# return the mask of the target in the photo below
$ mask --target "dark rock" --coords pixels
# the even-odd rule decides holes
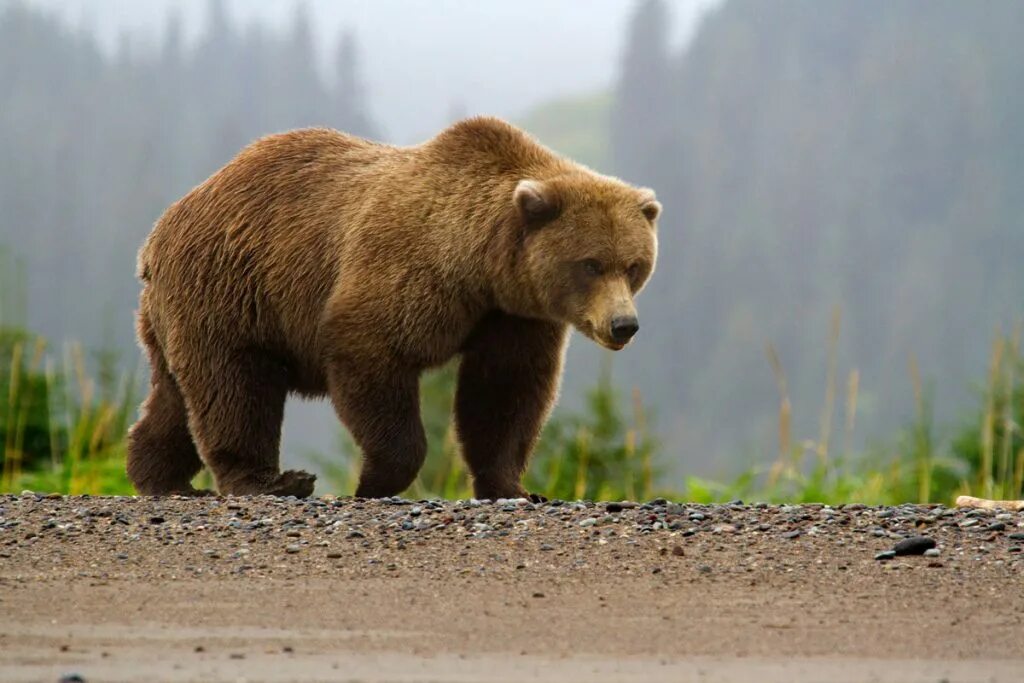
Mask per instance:
[[[612,503],[606,504],[606,511],[610,513],[616,513],[620,512],[624,509],[622,505],[618,503]]]
[[[1008,535],[1008,538],[1012,540],[1024,540],[1024,533],[1016,532],[1018,533],[1012,533]]]
[[[929,537],[921,536],[917,536],[902,540],[895,544],[893,550],[896,555],[904,556],[909,555],[922,555],[927,550],[935,548],[936,544],[935,540]]]
[[[62,675],[59,679],[59,683],[85,683],[86,679],[78,673],[67,673]]]
[[[875,555],[874,559],[878,561],[887,561],[892,559],[896,557],[896,551],[892,550],[888,550],[880,552]]]
[[[986,527],[986,531],[997,532],[1005,531],[1006,527],[1005,523],[1001,522],[996,522]]]

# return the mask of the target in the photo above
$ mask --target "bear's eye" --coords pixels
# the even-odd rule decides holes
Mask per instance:
[[[597,259],[587,259],[582,262],[584,272],[589,276],[594,277],[600,277],[603,273],[603,266]]]
[[[634,263],[627,268],[627,276],[630,281],[636,281],[639,275],[640,271],[640,263]]]

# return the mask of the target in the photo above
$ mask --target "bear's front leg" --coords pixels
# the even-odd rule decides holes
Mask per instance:
[[[425,459],[427,448],[426,438],[419,412],[418,373],[397,368],[396,364],[380,358],[337,358],[331,365],[329,373],[330,395],[338,415],[362,451],[363,460],[359,483],[354,495],[365,498],[377,498],[398,495],[413,483]]]
[[[565,325],[495,313],[486,317],[474,331],[465,347],[460,367],[455,403],[456,426],[464,457],[473,476],[475,496],[482,499],[530,497],[520,482],[544,422],[555,400],[559,383],[567,331]]]

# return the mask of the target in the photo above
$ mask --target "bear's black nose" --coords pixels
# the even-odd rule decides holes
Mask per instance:
[[[628,341],[635,335],[639,328],[638,319],[634,316],[621,316],[613,318],[611,325],[611,335],[613,340],[617,343],[624,343]]]

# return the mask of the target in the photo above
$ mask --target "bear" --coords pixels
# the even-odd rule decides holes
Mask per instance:
[[[654,192],[593,171],[551,151],[520,129],[497,118],[477,117],[458,122],[422,145],[396,147],[321,128],[296,130],[260,138],[164,212],[139,251],[137,274],[142,282],[136,332],[150,363],[150,388],[128,437],[126,472],[139,495],[198,494],[190,482],[205,464],[221,495],[311,496],[316,478],[305,471],[280,471],[279,446],[286,396],[327,397],[362,452],[357,498],[393,497],[412,485],[428,449],[419,413],[418,381],[422,371],[459,358],[454,414],[455,431],[478,499],[526,497],[521,479],[542,426],[556,400],[570,327],[612,351],[626,347],[639,328],[634,299],[655,269],[659,205]]]

